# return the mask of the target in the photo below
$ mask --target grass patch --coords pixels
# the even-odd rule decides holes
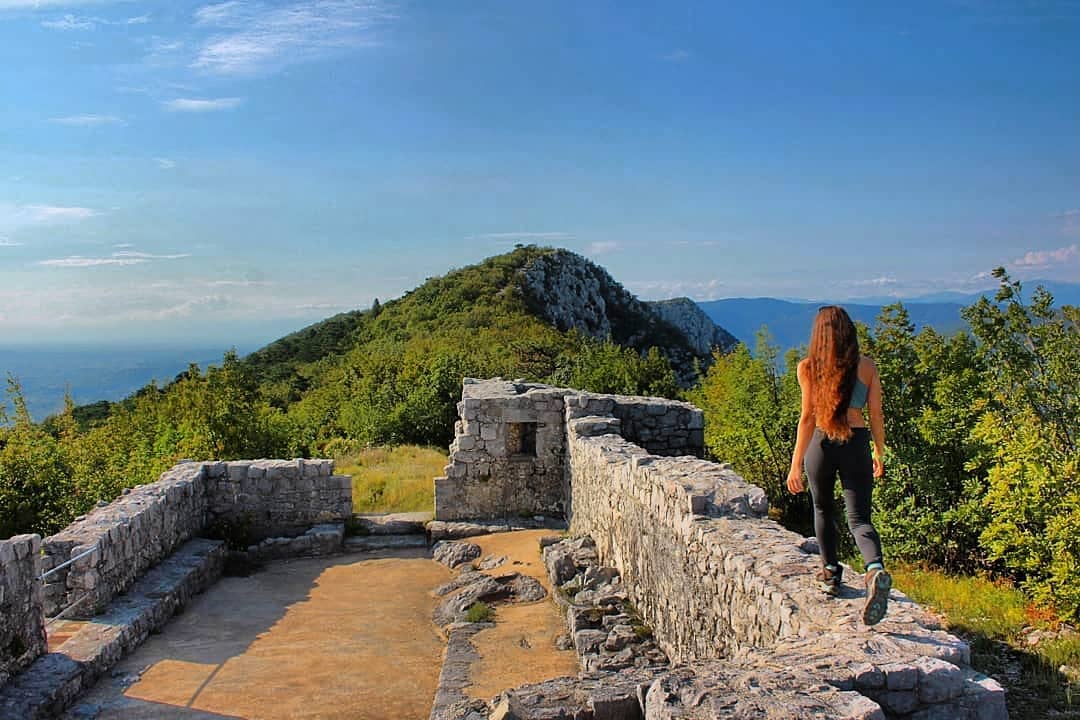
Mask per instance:
[[[1059,667],[1080,668],[1080,637],[1069,636],[1043,641],[1034,646],[1027,645],[1022,632],[1025,628],[1054,629],[1060,624],[1053,614],[1032,605],[1019,590],[1007,584],[980,577],[952,576],[938,571],[910,565],[894,564],[889,567],[897,588],[921,604],[931,607],[945,617],[948,629],[964,637],[972,647],[972,667],[1001,681],[1006,687],[1010,716],[1020,718],[1047,718],[1080,720],[1080,681],[1059,671]]]
[[[434,511],[433,479],[442,474],[448,459],[446,451],[425,447],[406,445],[393,447],[377,447],[335,457],[335,472],[352,476],[354,512],[397,512]]]
[[[494,612],[492,607],[486,603],[479,601],[470,605],[466,612],[466,620],[471,623],[492,622],[494,617]]]

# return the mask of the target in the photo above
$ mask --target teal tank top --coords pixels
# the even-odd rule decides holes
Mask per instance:
[[[849,406],[850,408],[861,409],[866,405],[868,394],[868,386],[857,377],[853,389]]]

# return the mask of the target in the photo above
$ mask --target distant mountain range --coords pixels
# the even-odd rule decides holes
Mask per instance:
[[[819,307],[828,303],[768,298],[731,298],[697,303],[713,321],[743,342],[753,347],[757,333],[763,325],[767,327],[775,343],[785,350],[808,342],[811,325]],[[873,328],[883,306],[899,302],[904,304],[917,330],[928,325],[943,334],[950,334],[967,327],[960,313],[963,308],[974,303],[982,296],[992,299],[996,291],[990,290],[983,293],[940,292],[912,298],[870,297],[835,303],[844,307],[854,319]],[[1034,280],[1023,282],[1025,296],[1041,285],[1051,292],[1057,305],[1080,305],[1080,284]]]
[[[628,293],[600,267],[567,251],[532,251],[534,257],[500,260],[521,271],[513,282],[503,280],[483,292],[510,291],[522,293],[530,310],[562,331],[573,328],[595,337],[611,336],[621,344],[642,349],[651,343],[663,346],[677,368],[691,366],[694,357],[708,357],[708,346],[730,347],[737,339],[752,345],[758,330],[765,325],[783,350],[807,343],[811,324],[820,303],[769,298],[735,298],[695,303],[685,299],[644,303]],[[165,385],[192,362],[204,366],[221,361],[224,349],[108,348],[0,348],[0,376],[10,372],[20,379],[32,416],[39,420],[62,409],[65,387],[70,387],[76,404],[121,400],[154,379]],[[332,317],[277,340],[247,358],[264,382],[293,375],[297,367],[354,349],[373,317],[359,310]],[[917,328],[928,326],[947,334],[966,327],[959,312],[981,296],[946,292],[902,300]],[[435,306],[449,294],[459,293],[457,274],[451,272],[445,279],[430,282],[391,303]],[[873,326],[882,306],[898,301],[890,297],[873,297],[841,303],[857,321]],[[1053,293],[1058,304],[1080,305],[1080,284],[1026,281],[1025,291],[1041,284]]]

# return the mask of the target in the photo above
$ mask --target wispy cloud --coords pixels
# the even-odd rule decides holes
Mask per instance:
[[[57,18],[40,22],[43,28],[65,32],[94,30],[98,25],[115,26],[126,26],[148,24],[152,17],[148,14],[116,20],[90,16],[79,16],[69,13]]]
[[[885,287],[897,284],[898,280],[894,277],[882,275],[877,277],[863,280],[856,280],[851,283],[853,286],[864,287]]]
[[[30,220],[38,222],[67,222],[84,220],[99,215],[99,211],[90,208],[74,206],[28,205],[22,207]]]
[[[196,24],[217,31],[201,45],[191,67],[210,73],[228,75],[249,75],[328,56],[356,48],[378,44],[374,32],[377,27],[397,17],[381,0],[307,0],[275,8],[260,2],[230,1],[200,7],[195,13]]]
[[[1070,209],[1053,216],[1060,221],[1062,234],[1069,236],[1080,236],[1080,209]]]
[[[702,281],[656,280],[632,281],[624,284],[630,289],[645,298],[654,299],[668,299],[678,297],[689,297],[696,300],[706,300],[715,299],[722,291],[725,286],[724,282],[718,279],[711,279]]]
[[[182,112],[193,113],[210,112],[234,109],[243,103],[243,98],[237,97],[227,97],[211,99],[179,98],[162,102],[162,106],[169,112]]]
[[[106,4],[116,0],[0,0],[0,11],[5,10],[38,10],[48,8],[55,8]]]
[[[175,168],[177,163],[173,159],[159,157],[154,159],[156,163],[160,169],[167,170]]]
[[[43,260],[38,262],[40,266],[70,268],[81,268],[115,266],[128,266],[142,264],[157,260],[169,260],[190,257],[190,254],[171,254],[159,255],[135,251],[117,251],[106,257],[69,256],[67,257]]]
[[[19,242],[13,241],[6,237],[0,237],[0,247],[15,247],[23,245]]]
[[[486,233],[467,236],[466,240],[486,240],[501,244],[547,242],[561,242],[574,239],[574,235],[564,232],[499,232],[497,233]]]
[[[688,51],[681,49],[676,49],[662,56],[662,60],[669,62],[684,62],[690,58],[690,54]]]
[[[92,127],[107,125],[116,125],[124,123],[123,119],[112,115],[88,114],[76,115],[50,118],[49,122],[69,126]]]
[[[1012,266],[1025,269],[1044,269],[1078,260],[1080,260],[1080,245],[1072,243],[1072,245],[1052,250],[1029,251],[1021,257],[1013,261]]]
[[[211,295],[187,300],[175,305],[159,310],[157,315],[162,318],[189,317],[203,311],[221,311],[233,304],[233,300],[227,296]]]
[[[42,26],[48,29],[63,31],[90,30],[95,28],[96,22],[91,18],[79,17],[71,14],[67,14],[59,18],[52,20],[46,20],[41,22]]]
[[[614,241],[596,241],[598,242],[593,242],[588,245],[587,252],[590,255],[599,255],[608,254],[616,251],[620,248],[618,242]]]

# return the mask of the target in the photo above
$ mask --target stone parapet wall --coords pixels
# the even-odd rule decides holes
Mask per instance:
[[[466,378],[463,387],[462,401],[458,405],[459,416],[445,477],[435,479],[435,517],[439,520],[454,520],[505,517],[516,514],[561,516],[565,514],[565,490],[563,484],[563,461],[565,445],[563,396],[572,391],[535,384],[499,380],[477,381]]]
[[[87,551],[91,552],[68,567],[49,576],[45,591],[45,614],[51,617],[74,603],[79,603],[68,616],[86,618],[104,610],[113,597],[122,592],[148,569],[163,560],[179,546],[203,530],[207,520],[207,499],[204,466],[199,463],[182,463],[165,472],[158,481],[132,489],[113,502],[96,509],[44,541],[43,570],[50,570]]]
[[[42,608],[42,592],[39,578],[41,570],[40,554],[41,540],[38,535],[18,535],[0,542],[0,686],[4,685],[10,677],[30,664],[47,650],[47,645]]]
[[[623,421],[622,434],[658,455],[703,455],[703,413],[689,404],[665,399],[598,394],[518,381],[465,379],[458,409],[459,415],[445,476],[435,479],[435,518],[445,521],[531,515],[562,517],[569,515],[571,495],[566,468],[566,416],[613,415]]]
[[[333,475],[333,461],[296,459],[223,462],[181,462],[163,474],[158,481],[132,489],[113,502],[96,509],[43,542],[43,568],[48,571],[90,550],[88,555],[48,576],[44,591],[44,612],[49,618],[78,602],[68,616],[86,618],[102,611],[115,596],[186,541],[200,534],[216,535],[245,546],[268,537],[303,534],[315,524],[344,522],[352,513],[351,479]]]
[[[572,488],[571,534],[592,536],[601,562],[615,567],[625,579],[626,591],[646,622],[654,629],[657,643],[672,660],[698,669],[697,694],[720,691],[722,684],[698,663],[726,659],[742,671],[777,680],[777,669],[799,668],[808,671],[806,692],[814,692],[813,683],[825,683],[845,692],[855,690],[878,705],[886,717],[919,720],[941,717],[972,720],[995,720],[1007,717],[1001,685],[971,670],[968,645],[940,629],[935,619],[895,590],[886,620],[870,629],[859,622],[863,593],[856,580],[840,599],[823,595],[811,581],[819,559],[807,540],[769,519],[764,491],[747,483],[727,467],[689,457],[658,457],[622,437],[622,419],[612,416],[570,417],[567,422],[567,471]],[[567,415],[576,412],[568,401]]]
[[[342,523],[352,516],[352,485],[349,476],[334,476],[334,460],[321,459],[263,460],[205,463],[207,507],[207,523],[213,532],[235,541],[256,542],[265,538],[303,534],[314,525],[329,523]]]
[[[688,403],[652,397],[641,397],[579,393],[566,397],[567,418],[610,415],[620,420],[622,437],[655,455],[666,456],[681,456],[686,455],[702,457],[704,453],[704,412]]]
[[[646,621],[653,626],[662,649],[676,662],[727,657],[746,646],[772,645],[781,637],[799,636],[802,620],[790,599],[769,585],[756,568],[756,558],[768,555],[771,543],[754,547],[782,529],[766,519],[767,505],[764,493],[718,465],[691,458],[667,458],[654,456],[619,435],[620,420],[609,417],[586,417],[569,420],[569,458],[573,487],[572,534],[592,536],[601,559],[632,579],[627,589]],[[740,528],[733,536],[721,537],[720,526],[709,519],[722,513],[741,517]]]

